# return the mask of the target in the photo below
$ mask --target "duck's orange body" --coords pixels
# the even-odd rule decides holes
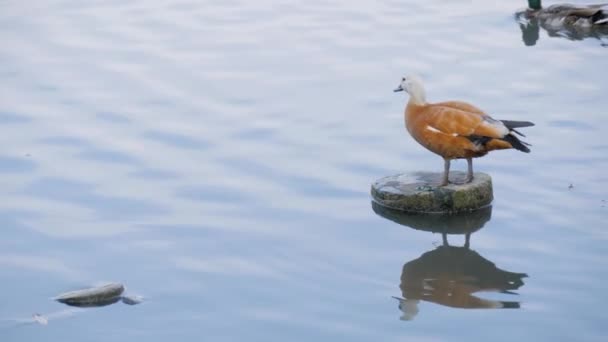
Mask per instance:
[[[495,126],[496,121],[491,118],[478,108],[463,102],[451,101],[441,103],[420,105],[409,102],[405,111],[405,119],[407,130],[418,143],[445,159],[454,159],[480,157],[492,150],[513,148],[511,144],[500,139],[509,131],[503,126]],[[482,144],[479,140],[475,141],[474,137],[482,137],[493,138]]]
[[[468,164],[467,183],[473,180],[472,158],[481,157],[493,150],[514,148],[523,152],[530,152],[528,144],[518,139],[515,134],[523,135],[515,128],[533,126],[533,123],[525,121],[500,121],[494,119],[475,106],[464,102],[456,101],[451,101],[431,104],[426,102],[424,89],[419,78],[414,76],[402,78],[402,82],[395,91],[406,91],[410,96],[405,112],[405,121],[407,130],[417,142],[429,150],[441,156],[445,160],[443,179],[441,185],[448,185],[450,161],[454,159],[467,159]]]

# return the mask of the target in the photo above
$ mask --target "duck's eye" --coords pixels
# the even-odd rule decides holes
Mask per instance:
[[[407,79],[404,77],[403,76],[402,81],[405,81]]]

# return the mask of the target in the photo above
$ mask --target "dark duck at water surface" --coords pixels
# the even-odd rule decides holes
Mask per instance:
[[[515,17],[518,22],[522,31],[524,44],[530,46],[535,45],[539,38],[539,34],[541,26],[552,37],[560,37],[572,40],[582,40],[586,38],[596,38],[602,41],[604,46],[608,46],[602,39],[608,38],[608,3],[600,4],[583,5],[567,4],[556,4],[543,8],[540,0],[529,0],[527,8],[516,13]]]

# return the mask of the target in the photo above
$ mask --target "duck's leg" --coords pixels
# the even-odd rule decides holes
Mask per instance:
[[[444,172],[442,182],[440,185],[441,186],[445,186],[449,184],[449,178],[450,160],[448,159],[444,159]]]
[[[473,178],[473,167],[472,158],[470,157],[468,158],[467,159],[468,167],[468,171],[467,176],[465,180],[465,183],[469,183],[472,182]]]

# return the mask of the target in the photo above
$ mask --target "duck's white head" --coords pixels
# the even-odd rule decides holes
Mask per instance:
[[[421,105],[426,103],[426,97],[425,92],[421,78],[415,75],[409,75],[402,78],[401,82],[394,92],[406,91],[410,96],[410,102],[416,104]]]

